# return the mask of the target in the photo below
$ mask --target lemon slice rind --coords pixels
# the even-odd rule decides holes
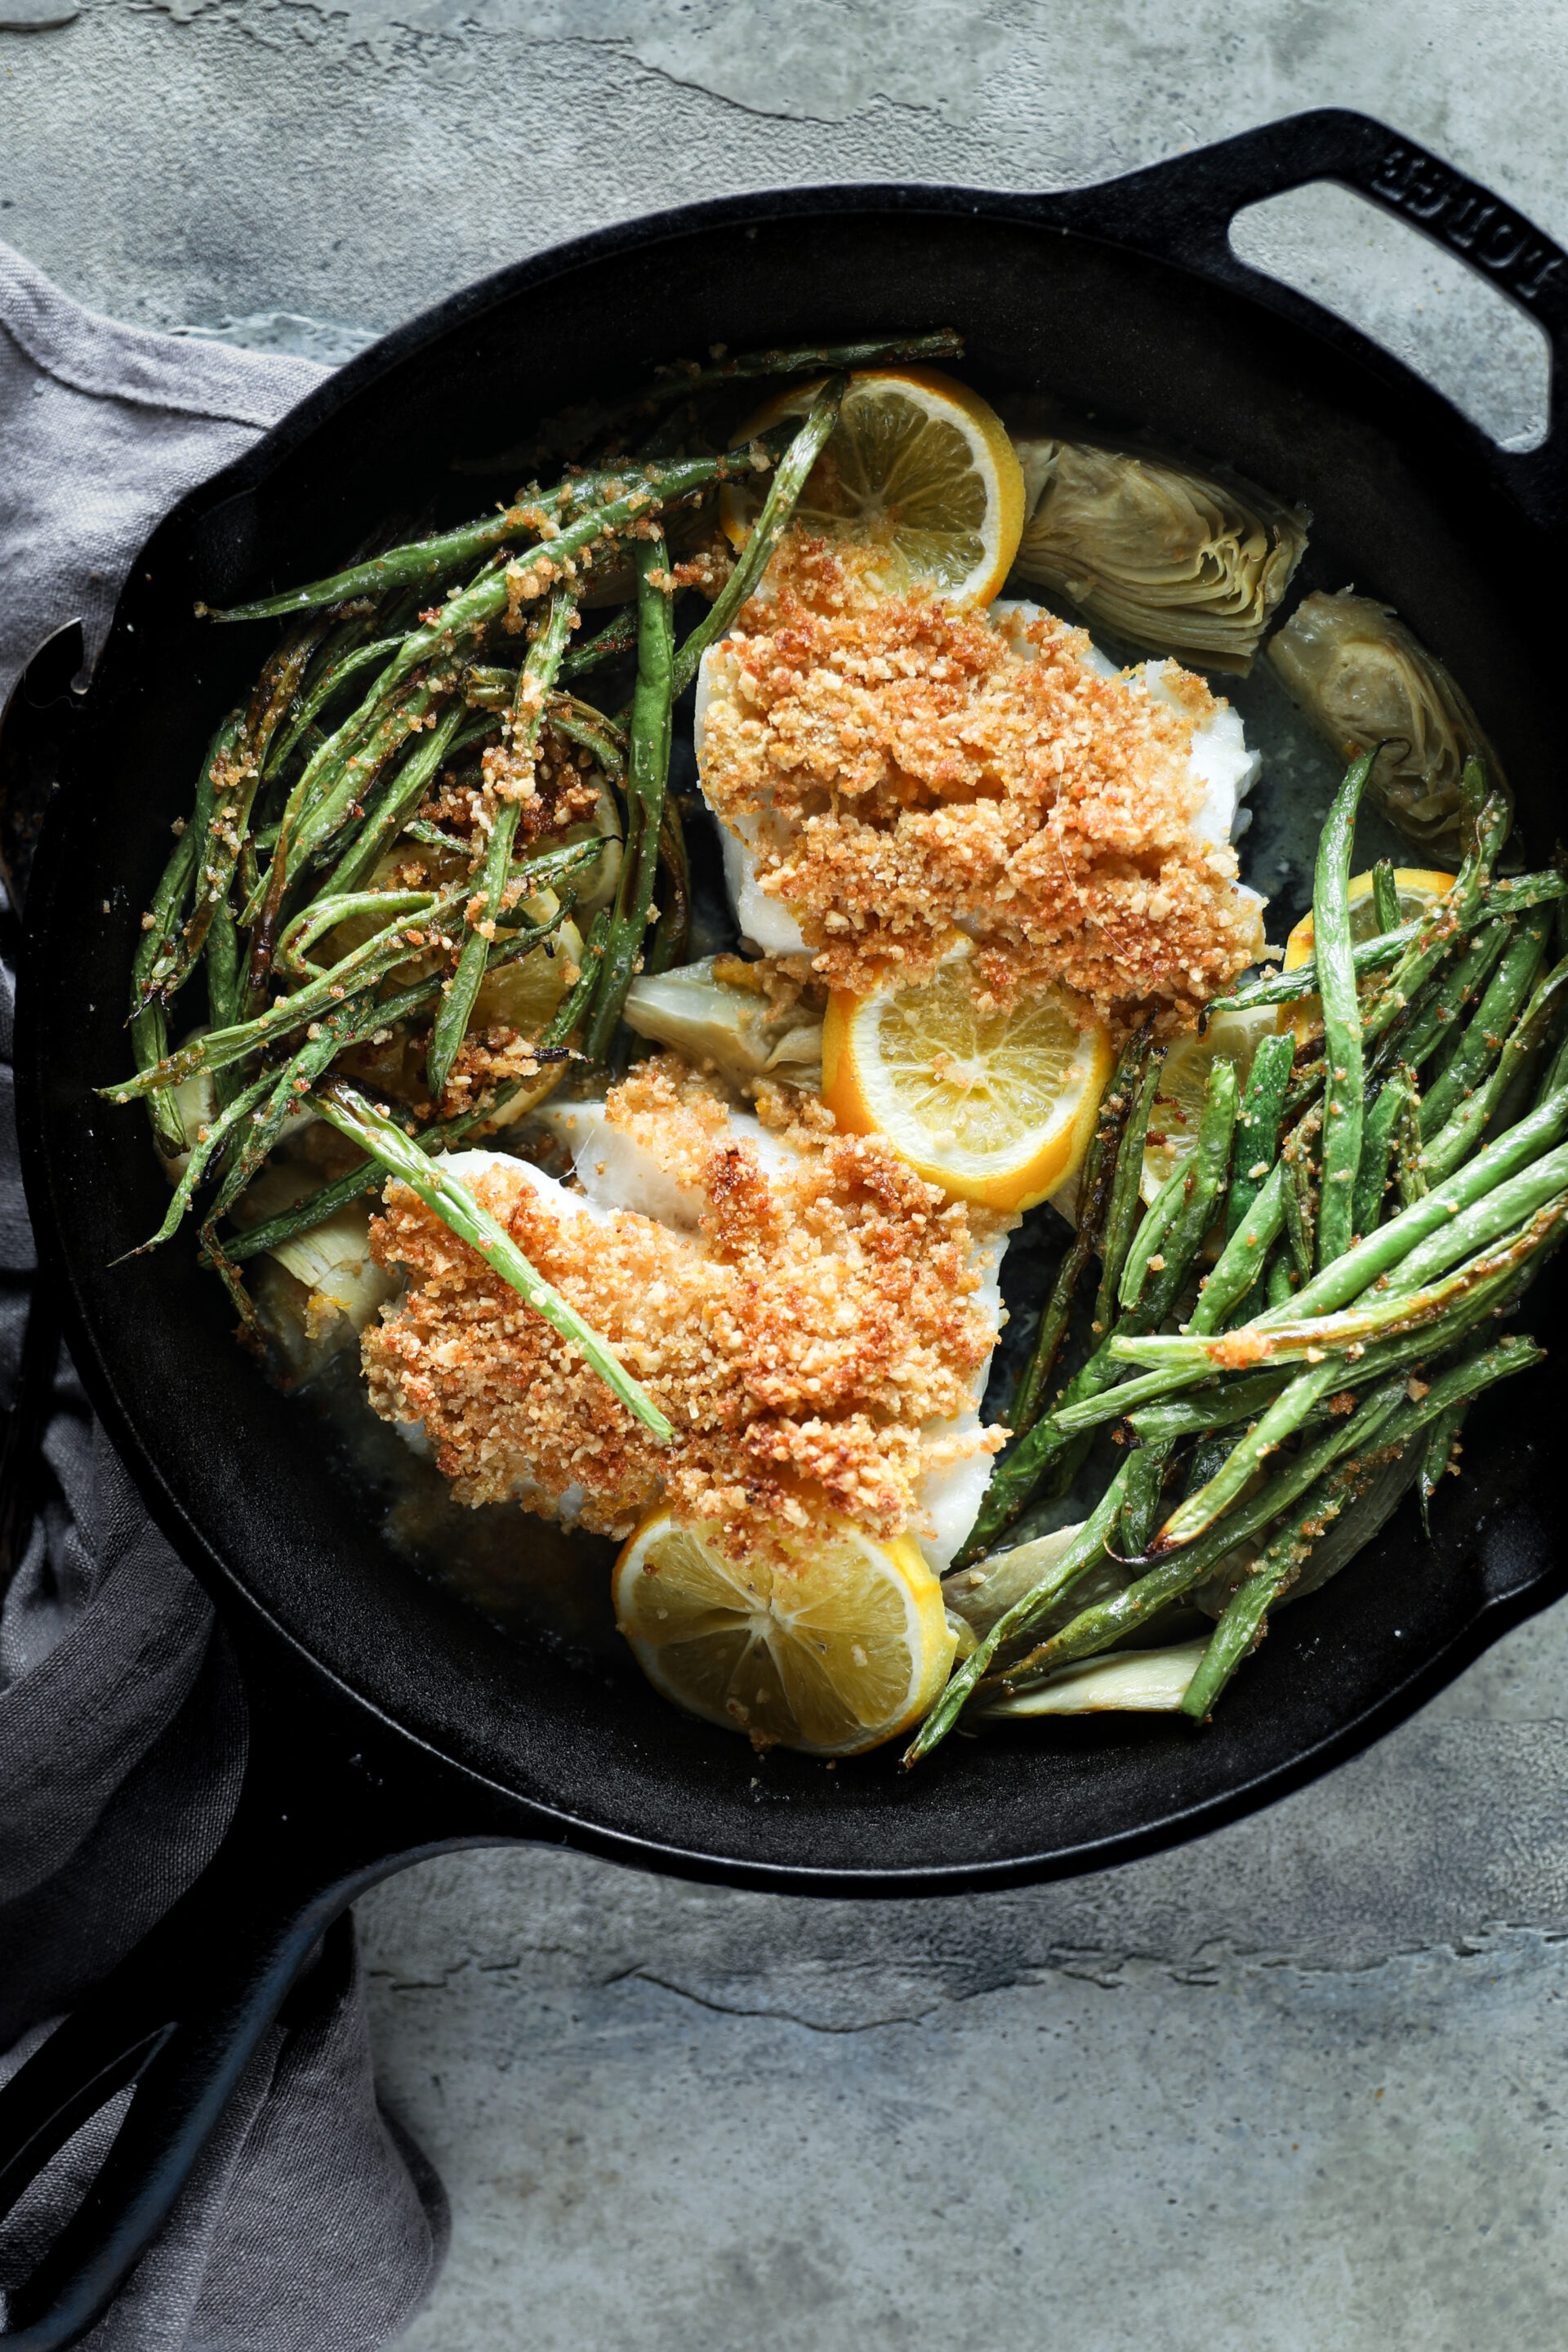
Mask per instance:
[[[1023,473],[1006,429],[988,404],[967,387],[936,371],[913,368],[857,372],[851,375],[834,432],[797,502],[793,520],[813,536],[847,540],[881,552],[869,579],[883,593],[901,593],[922,583],[962,607],[986,605],[1000,592],[1016,557],[1026,513]],[[725,484],[721,501],[721,523],[734,544],[742,543],[762,504],[762,488],[740,482]],[[822,387],[820,379],[782,393],[750,420],[738,438],[749,437],[790,416],[804,416]]]
[[[1193,1034],[1178,1039],[1168,1048],[1150,1122],[1151,1139],[1144,1150],[1141,1177],[1141,1197],[1149,1203],[1175,1169],[1195,1150],[1199,1122],[1209,1070],[1215,1061],[1227,1058],[1236,1064],[1239,1087],[1245,1087],[1258,1044],[1276,1028],[1275,1007],[1214,1015],[1202,1037]]]
[[[1437,869],[1394,869],[1394,880],[1402,919],[1406,919],[1427,911],[1451,890],[1457,877]],[[1351,878],[1349,895],[1352,939],[1372,937],[1375,929],[1375,918],[1372,912],[1373,876],[1369,871]],[[1320,1000],[1315,996],[1291,1001],[1279,1008],[1278,1021],[1280,1030],[1292,1032],[1302,1043],[1321,1021]],[[1289,933],[1281,969],[1295,970],[1313,954],[1314,919],[1310,909]]]
[[[725,1559],[710,1531],[681,1528],[665,1512],[643,1523],[625,1548],[613,1572],[617,1624],[653,1687],[683,1710],[765,1745],[781,1744],[825,1758],[856,1754],[906,1732],[924,1715],[947,1678],[956,1644],[937,1578],[910,1536],[881,1543],[846,1524],[791,1541],[792,1564],[771,1567],[760,1558],[742,1565]]]
[[[1009,1213],[1029,1208],[1068,1182],[1086,1156],[1113,1057],[1104,1026],[1065,991],[1040,991],[1005,1011],[982,1011],[967,976],[964,958],[954,958],[926,981],[859,996],[839,993],[831,998],[824,1029],[824,1095],[842,1129],[882,1134],[921,1176],[958,1199]]]

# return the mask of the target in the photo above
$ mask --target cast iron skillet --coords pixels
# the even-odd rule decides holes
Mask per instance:
[[[984,389],[1051,392],[1076,408],[1221,458],[1315,509],[1314,578],[1384,593],[1462,677],[1508,768],[1534,852],[1554,839],[1561,657],[1551,638],[1568,498],[1568,436],[1554,380],[1551,436],[1533,453],[1507,455],[1358,334],[1237,260],[1226,230],[1242,205],[1322,176],[1342,181],[1421,226],[1523,305],[1568,354],[1568,259],[1507,206],[1364,117],[1330,110],[1294,118],[1099,188],[1039,198],[913,186],[812,190],[731,200],[645,218],[503,271],[385,340],[325,384],[237,466],[184,502],[139,559],[53,800],[31,883],[16,1062],[29,1205],[86,1387],[166,1533],[213,1594],[245,1666],[252,1717],[248,1776],[227,1843],[203,1879],[0,2096],[0,2210],[112,2089],[139,2084],[109,2163],[83,2208],[13,2304],[16,2345],[68,2344],[101,2309],[163,2218],[241,2067],[314,1945],[359,1890],[419,1855],[465,1843],[551,1839],[641,1864],[792,1893],[952,1893],[1094,1868],[1214,1826],[1294,1788],[1392,1726],[1503,1630],[1563,1589],[1552,1523],[1563,1379],[1549,1365],[1472,1422],[1466,1479],[1428,1549],[1406,1510],[1359,1570],[1295,1613],[1203,1734],[1163,1721],[949,1744],[911,1779],[887,1754],[833,1773],[686,1721],[631,1678],[612,1686],[493,1628],[450,1593],[400,1565],[313,1451],[299,1409],[268,1389],[231,1340],[227,1308],[182,1246],[110,1269],[154,1224],[165,1196],[142,1120],[93,1098],[127,1064],[121,1005],[134,929],[212,720],[253,675],[261,637],[195,624],[193,600],[226,603],[325,571],[390,507],[434,501],[454,519],[500,489],[451,474],[573,399],[640,383],[652,362],[696,352],[956,324],[968,342],[963,374]]]

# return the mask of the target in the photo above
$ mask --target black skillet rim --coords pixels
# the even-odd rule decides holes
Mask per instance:
[[[1557,1566],[1483,1595],[1460,1630],[1356,1717],[1300,1749],[1291,1759],[1202,1801],[1091,1843],[991,1860],[876,1871],[763,1862],[626,1833],[561,1806],[543,1804],[471,1774],[528,1815],[528,1830],[623,1860],[752,1886],[844,1895],[963,1891],[1086,1871],[1166,1845],[1238,1817],[1313,1779],[1399,1721],[1508,1627],[1556,1596],[1564,1574]],[[958,190],[874,187],[794,190],[693,205],[604,230],[498,273],[400,329],[334,376],[233,467],[184,503],[184,516],[241,492],[342,404],[424,345],[529,287],[608,256],[621,256],[705,230],[833,213],[975,214],[1026,228],[1049,230],[1051,201]],[[31,934],[18,1013],[17,1063],[26,1180],[42,1253],[61,1286],[70,1342],[92,1401],[138,1475],[138,1482],[171,1542],[226,1602],[236,1599],[353,1703],[434,1757],[441,1752],[311,1656],[308,1644],[279,1623],[209,1544],[156,1471],[84,1318],[60,1233],[46,1208],[50,1188],[29,1010],[44,983],[34,965]],[[1385,378],[1406,373],[1342,323],[1315,313],[1311,324]],[[47,827],[39,856],[44,877],[59,850]],[[1427,404],[1438,398],[1410,377],[1409,385]]]

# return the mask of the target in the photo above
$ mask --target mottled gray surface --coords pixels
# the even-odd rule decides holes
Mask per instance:
[[[1161,10],[1124,0],[92,0],[74,24],[0,38],[0,232],[82,299],[159,327],[251,323],[269,337],[276,312],[377,331],[467,279],[558,238],[666,201],[801,181],[923,177],[1028,190],[1109,174],[1306,104],[1356,103],[1436,146],[1548,225],[1561,227],[1568,185],[1558,133],[1568,76],[1562,5],[1388,0],[1375,9],[1338,0],[1184,0]],[[1534,331],[1461,288],[1461,272],[1346,196],[1295,200],[1244,233],[1249,249],[1315,288],[1354,275],[1357,309],[1408,356],[1424,358],[1507,438],[1528,433],[1542,389],[1518,382]],[[16,14],[53,14],[44,0],[0,0],[0,27]]]
[[[1555,2352],[1568,2332],[1568,2227],[1559,2109],[1568,2036],[1568,1612],[1513,1634],[1421,1717],[1328,1782],[1193,1848],[1072,1885],[968,1902],[820,1907],[658,1882],[554,1853],[468,1854],[384,1887],[362,1911],[387,2092],[444,2169],[457,2210],[453,2259],[435,2305],[406,2341],[419,2352],[720,2351],[758,2338],[800,2352],[939,2341],[1231,2352]],[[91,1],[73,24],[12,35],[4,26],[67,13],[45,0],[0,0],[0,232],[81,298],[122,317],[331,357],[468,278],[553,239],[664,201],[800,180],[922,176],[1029,188],[1100,176],[1309,103],[1357,103],[1439,150],[1568,237],[1568,9],[1439,0],[1177,0],[1161,11],[1126,0],[349,0]],[[1341,306],[1436,377],[1500,439],[1528,444],[1544,417],[1544,365],[1534,330],[1355,198],[1315,191],[1259,212],[1237,231],[1244,252]]]
[[[1235,2352],[1557,2352],[1568,2320],[1568,2233],[1563,2223],[1568,1910],[1568,1609],[1513,1634],[1423,1716],[1331,1780],[1194,1847],[1060,1886],[934,1904],[811,1905],[666,1883],[550,1853],[472,1853],[425,1866],[361,1906],[384,2088],[443,2170],[457,2213],[452,2267],[408,2352],[492,2352],[526,2315],[531,2346],[716,2352],[761,2337],[791,2352],[966,2339],[1027,2352],[1039,2344]]]

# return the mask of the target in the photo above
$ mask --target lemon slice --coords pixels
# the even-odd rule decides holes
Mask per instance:
[[[1057,1190],[1075,1172],[1087,1152],[1113,1058],[1107,1032],[1087,1005],[1061,989],[1031,995],[1005,1011],[981,1008],[963,957],[954,957],[923,983],[900,984],[863,996],[837,992],[830,999],[823,1036],[824,1097],[843,1129],[883,1134],[920,1174],[957,1198],[1008,1213],[1029,1208]]]
[[[1016,555],[1026,515],[1022,467],[1001,419],[977,394],[938,372],[919,368],[852,373],[835,427],[795,509],[795,521],[814,536],[852,541],[880,551],[870,580],[882,593],[901,593],[921,582],[961,606],[986,605],[998,594]],[[721,492],[722,525],[735,545],[743,541],[761,506],[766,488],[731,482]],[[750,420],[738,440],[808,411],[825,379],[784,392]]]
[[[844,1524],[796,1540],[785,1563],[731,1563],[718,1548],[711,1529],[688,1529],[662,1513],[644,1523],[623,1550],[613,1575],[617,1622],[648,1679],[664,1696],[709,1721],[749,1735],[758,1746],[781,1744],[822,1756],[852,1755],[908,1731],[924,1715],[947,1679],[956,1647],[939,1582],[911,1537],[879,1543]]]
[[[1427,869],[1395,869],[1394,879],[1402,921],[1426,913],[1452,889],[1456,877],[1450,873]],[[1352,939],[1359,940],[1375,936],[1377,931],[1371,872],[1352,877],[1349,887],[1350,924]],[[1279,1028],[1292,1031],[1302,1043],[1321,1020],[1320,999],[1315,996],[1296,1000],[1279,1009]],[[1314,923],[1310,910],[1289,934],[1282,968],[1287,971],[1298,968],[1314,953]]]
[[[1152,1114],[1141,1179],[1141,1196],[1148,1203],[1178,1166],[1195,1150],[1203,1102],[1212,1065],[1224,1058],[1236,1064],[1239,1087],[1245,1087],[1258,1041],[1277,1028],[1275,1007],[1214,1015],[1204,1035],[1184,1035],[1167,1051]]]

